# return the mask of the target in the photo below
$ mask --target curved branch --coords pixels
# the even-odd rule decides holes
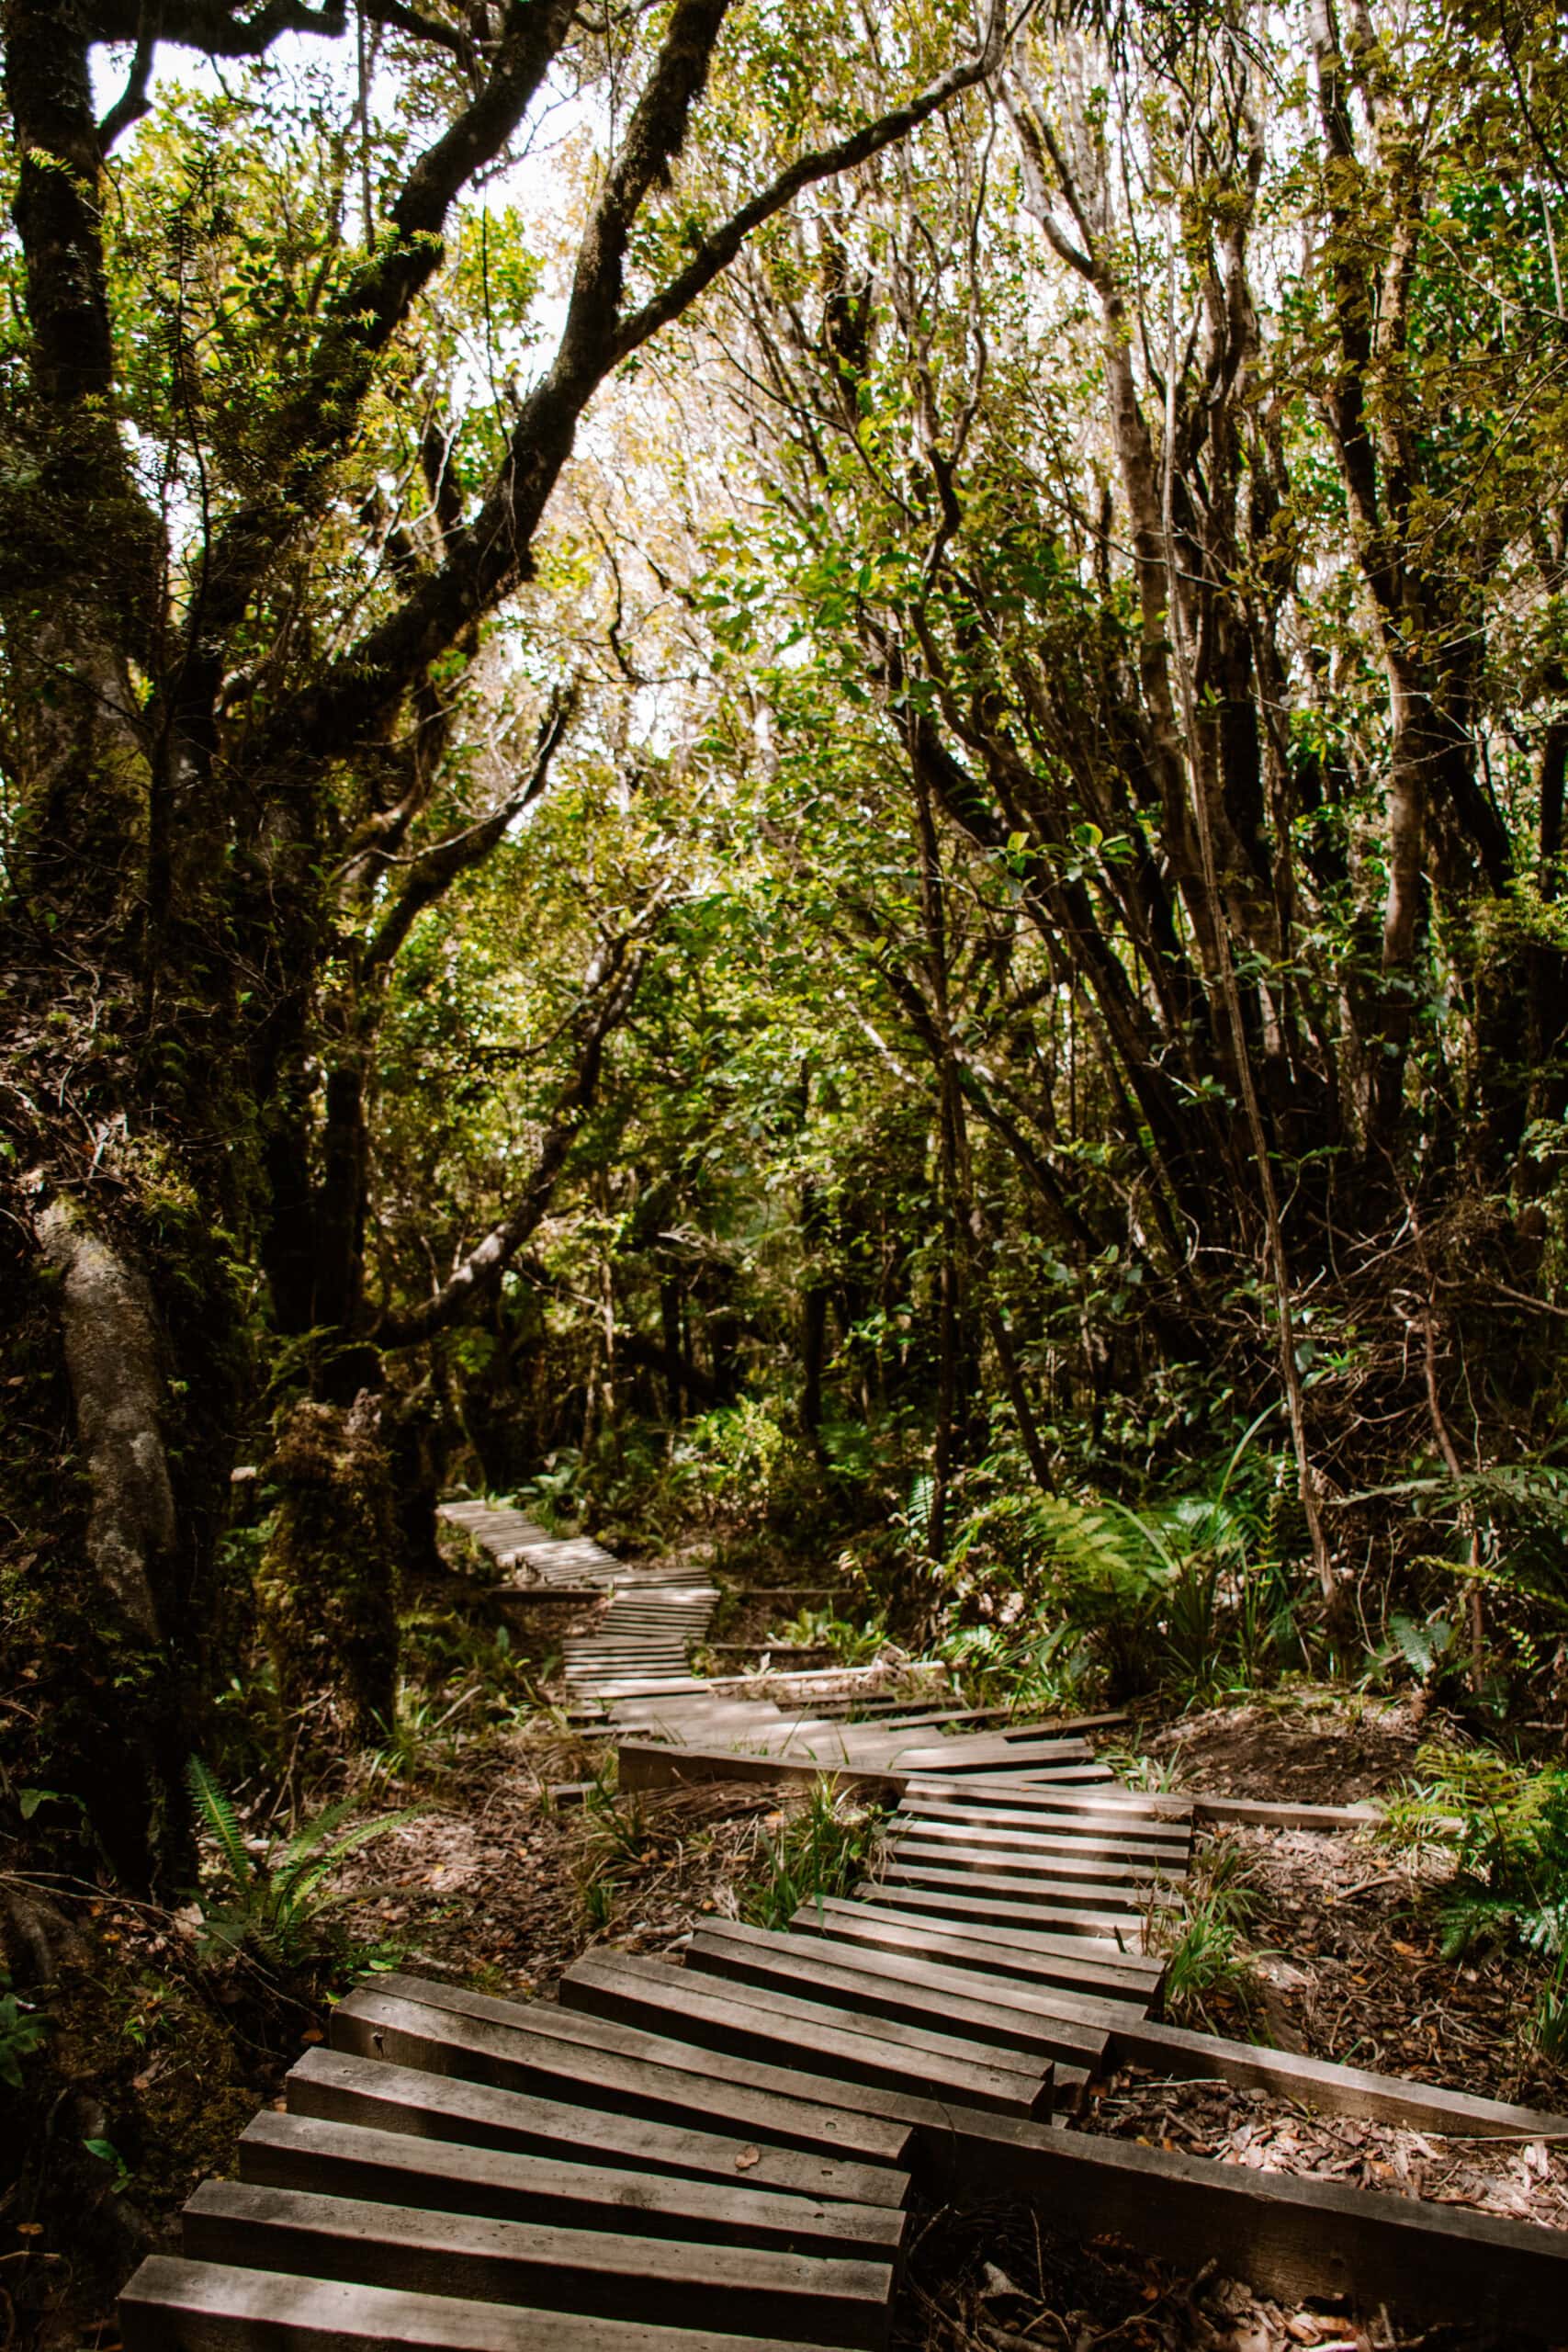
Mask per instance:
[[[459,874],[482,862],[498,844],[512,823],[545,789],[553,758],[569,725],[572,707],[570,696],[558,701],[542,726],[534,762],[525,777],[496,809],[473,825],[429,847],[416,858],[400,889],[374,932],[365,954],[364,969],[367,975],[392,962],[419,915],[444,894]]]
[[[643,950],[630,951],[627,938],[612,942],[595,956],[585,980],[586,1016],[581,1026],[574,1070],[553,1106],[536,1163],[513,1208],[473,1250],[437,1293],[407,1314],[385,1317],[371,1334],[373,1343],[388,1350],[413,1346],[467,1318],[496,1291],[509,1264],[540,1223],[596,1095],[606,1041],[631,1009],[643,969]]]
[[[451,542],[446,562],[412,589],[404,604],[339,657],[325,679],[279,716],[275,749],[285,752],[294,743],[331,755],[350,746],[397,702],[412,677],[446,649],[461,628],[492,607],[528,574],[532,537],[573,444],[578,421],[598,386],[619,361],[688,307],[725,268],[754,229],[784,208],[799,190],[874,155],[994,70],[1006,44],[1002,0],[995,0],[986,42],[975,58],[844,141],[799,159],[711,237],[677,277],[626,319],[620,315],[626,251],[637,211],[680,151],[729,0],[680,0],[660,53],[580,248],[567,321],[553,365],[524,402],[506,456],[478,518]]]

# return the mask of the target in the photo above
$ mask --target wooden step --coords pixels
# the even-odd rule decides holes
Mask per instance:
[[[248,2184],[569,2228],[630,2231],[652,2236],[893,2263],[901,2245],[906,2217],[897,2211],[756,2190],[742,2172],[725,2181],[692,2180],[419,2139],[413,2135],[265,2110],[250,2124],[239,2143],[240,2179]]]
[[[1042,1851],[1024,1845],[974,1844],[965,1837],[948,1838],[912,1826],[888,1841],[886,1851],[905,1865],[928,1864],[945,1871],[999,1875],[1013,1883],[1038,1880],[1114,1887],[1125,1894],[1156,1877],[1175,1875],[1159,1865],[1123,1856],[1112,1860],[1056,1849]]]
[[[758,2191],[898,2209],[907,2195],[907,2176],[881,2162],[851,2162],[815,2149],[802,2151],[750,2135],[673,2126],[643,2118],[536,2098],[342,2051],[317,2049],[306,2053],[285,2080],[289,2113],[414,2136],[661,2176],[732,2182],[739,2178]]]
[[[1190,1833],[1195,1810],[1191,1799],[1125,1790],[1113,1781],[1091,1787],[1036,1787],[1024,1776],[992,1774],[982,1781],[930,1770],[909,1775],[906,1793],[912,1799],[931,1799],[965,1807],[983,1805],[988,1813],[1047,1812],[1094,1824],[1102,1835],[1114,1836],[1122,1833],[1158,1837],[1165,1831]]]
[[[1085,1971],[1108,1986],[1113,1984],[1133,1992],[1155,1985],[1164,1973],[1161,1963],[1146,1959],[1140,1949],[1102,1931],[1098,1935],[1054,1929],[1048,1922],[1020,1925],[1010,1920],[987,1921],[973,1908],[954,1914],[953,1906],[938,1897],[933,1910],[918,1890],[884,1889],[868,1882],[855,1899],[827,1899],[827,1908],[840,1925],[848,1918],[863,1923],[890,1922],[907,1929],[920,1929],[944,1941],[976,1944],[991,1953],[998,1941],[1006,1943],[1008,1970],[1015,1973],[1026,1959],[1036,1965],[1077,1958]],[[807,1917],[818,1910],[815,1903],[797,1911],[792,1923],[807,1932]]]
[[[980,1974],[1012,1987],[1122,2003],[1143,2016],[1163,1973],[1162,1965],[1088,1938],[1043,1936],[922,1917],[863,1901],[816,1904],[804,1906],[791,1919],[792,1931],[841,1946],[916,1955],[942,1966]]]
[[[124,2352],[806,2352],[801,2339],[761,2341],[754,2331],[739,2334],[654,2325],[643,2322],[512,2309],[446,2294],[429,2295],[158,2256],[144,2261],[119,2297],[119,2312]]]
[[[921,2100],[949,2098],[1004,2113],[1049,2114],[1049,2068],[1008,2050],[981,2050],[962,2038],[829,2009],[789,1995],[737,1985],[721,1993],[662,1962],[619,1955],[579,1962],[561,1979],[561,2001],[654,2028],[663,2025],[699,2037],[705,2046],[787,2064],[792,2051],[813,2073]]]
[[[686,1948],[686,1966],[724,1979],[792,1994],[799,1999],[958,2036],[973,2036],[976,2048],[1015,2049],[1048,2060],[1098,2066],[1105,2055],[1109,2026],[1126,2015],[1126,2004],[1102,2004],[1105,2014],[1094,2021],[1058,2004],[1054,2010],[1037,1996],[1001,1993],[961,1973],[907,1956],[889,1956],[864,1951],[853,1955],[807,1939],[723,1921],[696,1932]]]
[[[510,2089],[691,2128],[718,2128],[790,2147],[900,2166],[908,2143],[906,2126],[842,2104],[841,2086],[794,2076],[785,2069],[760,2066],[623,2028],[616,2037],[519,2029],[385,1995],[359,1992],[336,2007],[332,2018],[333,2047],[470,2078]],[[585,2027],[592,2021],[553,2011],[555,2025]]]
[[[690,2324],[789,2335],[806,2342],[875,2351],[887,2338],[890,2274],[886,2266],[591,2230],[570,2230],[212,2180],[200,2186],[184,2211],[183,2250],[190,2259],[435,2295],[459,2282],[467,2299],[671,2326]]]
[[[1017,1900],[968,1891],[984,1884],[954,1873],[954,1884],[917,1882],[891,1871],[884,1879],[864,1883],[864,1891],[887,1906],[950,1919],[960,1926],[971,1920],[1025,1928],[1036,1926],[1049,1933],[1075,1933],[1097,1939],[1122,1939],[1120,1948],[1133,1952],[1141,1947],[1142,1930],[1138,1916],[1129,1911],[1116,1912],[1069,1905],[1064,1898]]]
[[[1168,1866],[1185,1863],[1190,1853],[1191,1834],[1184,1828],[1162,1835],[1149,1829],[1113,1831],[1063,1813],[1007,1813],[978,1801],[966,1806],[942,1804],[905,1792],[894,1818],[897,1826],[986,1845],[1021,1845],[1031,1850],[1084,1853],[1109,1859],[1127,1857]]]

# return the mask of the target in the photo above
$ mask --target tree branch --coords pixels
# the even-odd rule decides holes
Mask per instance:
[[[342,0],[324,0],[320,8],[304,5],[304,0],[272,0],[247,16],[226,0],[169,0],[154,10],[154,38],[211,56],[253,57],[263,55],[285,32],[342,39],[347,28],[347,13]],[[138,0],[98,0],[91,12],[89,37],[94,42],[116,45],[140,40],[142,9]]]
[[[276,548],[296,533],[355,430],[371,380],[372,366],[443,259],[442,235],[450,206],[476,172],[493,160],[517,128],[570,30],[576,0],[512,0],[490,78],[467,107],[418,158],[389,209],[388,235],[328,305],[321,337],[297,392],[269,422],[269,435],[279,458],[263,493],[229,520],[212,550],[187,625],[180,702],[187,713],[209,713],[215,700],[230,639]]]
[[[593,392],[616,363],[683,311],[720,273],[755,227],[782,209],[798,190],[873,156],[993,70],[1006,45],[1002,0],[996,0],[986,43],[976,58],[940,77],[919,96],[837,144],[801,158],[707,241],[688,266],[657,296],[623,321],[619,313],[626,245],[637,213],[682,146],[728,0],[680,0],[660,54],[581,243],[565,328],[551,368],[525,401],[505,458],[477,520],[453,538],[446,563],[412,588],[402,605],[341,656],[324,680],[278,716],[279,736],[329,753],[346,749],[395,704],[410,679],[445,650],[461,628],[499,602],[528,572],[530,542],[574,440],[577,423]]]
[[[840,141],[799,158],[704,243],[683,270],[622,324],[615,337],[614,359],[622,359],[688,308],[737,255],[750,232],[778,213],[804,188],[858,166],[913,130],[956,96],[987,78],[998,66],[1005,48],[1006,17],[1002,0],[994,0],[984,45],[974,59],[942,74],[920,94]]]
[[[364,969],[367,976],[391,962],[421,912],[443,895],[458,875],[483,861],[503,837],[509,826],[545,789],[553,758],[569,725],[572,710],[571,697],[566,695],[555,704],[541,728],[534,762],[526,776],[495,810],[472,826],[429,847],[416,858],[400,889],[374,932],[364,956]]]
[[[583,1017],[574,1070],[555,1102],[535,1168],[513,1208],[477,1246],[437,1293],[406,1315],[385,1317],[371,1335],[374,1343],[388,1350],[412,1347],[462,1321],[495,1292],[512,1259],[532,1235],[547,1211],[554,1190],[595,1098],[607,1039],[629,1012],[641,977],[644,955],[622,936],[596,954],[585,979]]]

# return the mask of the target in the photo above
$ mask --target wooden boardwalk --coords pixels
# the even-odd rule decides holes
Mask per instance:
[[[604,1950],[574,1963],[552,2000],[505,2001],[413,1976],[378,1975],[333,2010],[330,2048],[310,2052],[287,2078],[285,2110],[260,2115],[241,2141],[238,2180],[206,2183],[186,2209],[182,2256],[144,2263],[121,2299],[127,2352],[397,2346],[456,2352],[769,2352],[791,2346],[878,2347],[886,2342],[913,2180],[940,2194],[1032,2196],[1054,2224],[1112,2231],[1191,2262],[1211,2255],[1277,2291],[1348,2291],[1371,2302],[1416,2294],[1550,2338],[1568,2306],[1568,2240],[1550,2231],[1101,2140],[1071,2126],[1085,2085],[1123,2060],[1294,2085],[1280,2091],[1375,2115],[1416,2109],[1428,2130],[1568,2132],[1562,2120],[1259,2052],[1156,2024],[1161,1967],[1143,1948],[1148,1891],[1189,1868],[1192,1804],[1126,1790],[1096,1760],[1080,1724],[1010,1724],[919,1702],[868,1724],[842,1720],[844,1677],[793,1677],[790,1701],[718,1691],[686,1670],[717,1597],[708,1585],[629,1572],[591,1543],[557,1543],[516,1513],[463,1504],[448,1512],[502,1563],[543,1583],[610,1593],[610,1607],[567,1662],[581,1703],[620,1738],[623,1783],[834,1775],[877,1790],[896,1804],[878,1874],[848,1898],[808,1903],[782,1933],[708,1919],[689,1939],[681,1965]]]

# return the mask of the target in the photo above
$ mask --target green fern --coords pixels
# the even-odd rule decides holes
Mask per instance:
[[[231,1801],[202,1761],[193,1756],[186,1763],[186,1779],[197,1810],[198,1823],[220,1846],[234,1888],[239,1889],[254,1883],[257,1872],[247,1847]]]
[[[1531,2024],[1537,2041],[1554,2055],[1568,2048],[1568,1770],[1561,1766],[1532,1773],[1489,1750],[1451,1747],[1432,1743],[1418,1752],[1416,1786],[1404,1796],[1390,1824],[1390,1834],[1407,1846],[1435,1839],[1457,1848],[1458,1869],[1442,1899],[1442,1948],[1446,1957],[1456,1961],[1479,1946],[1515,1950],[1546,1964],[1550,1972]]]
[[[244,1955],[269,1973],[283,1974],[344,1956],[347,1942],[333,1915],[368,1896],[375,1889],[334,1889],[326,1883],[348,1857],[410,1816],[409,1811],[383,1814],[342,1828],[354,1808],[352,1799],[331,1804],[298,1828],[284,1843],[255,1856],[247,1846],[231,1800],[199,1759],[191,1758],[186,1774],[200,1824],[218,1849],[219,1882],[197,1891],[202,1917],[200,1943],[209,1954]]]

